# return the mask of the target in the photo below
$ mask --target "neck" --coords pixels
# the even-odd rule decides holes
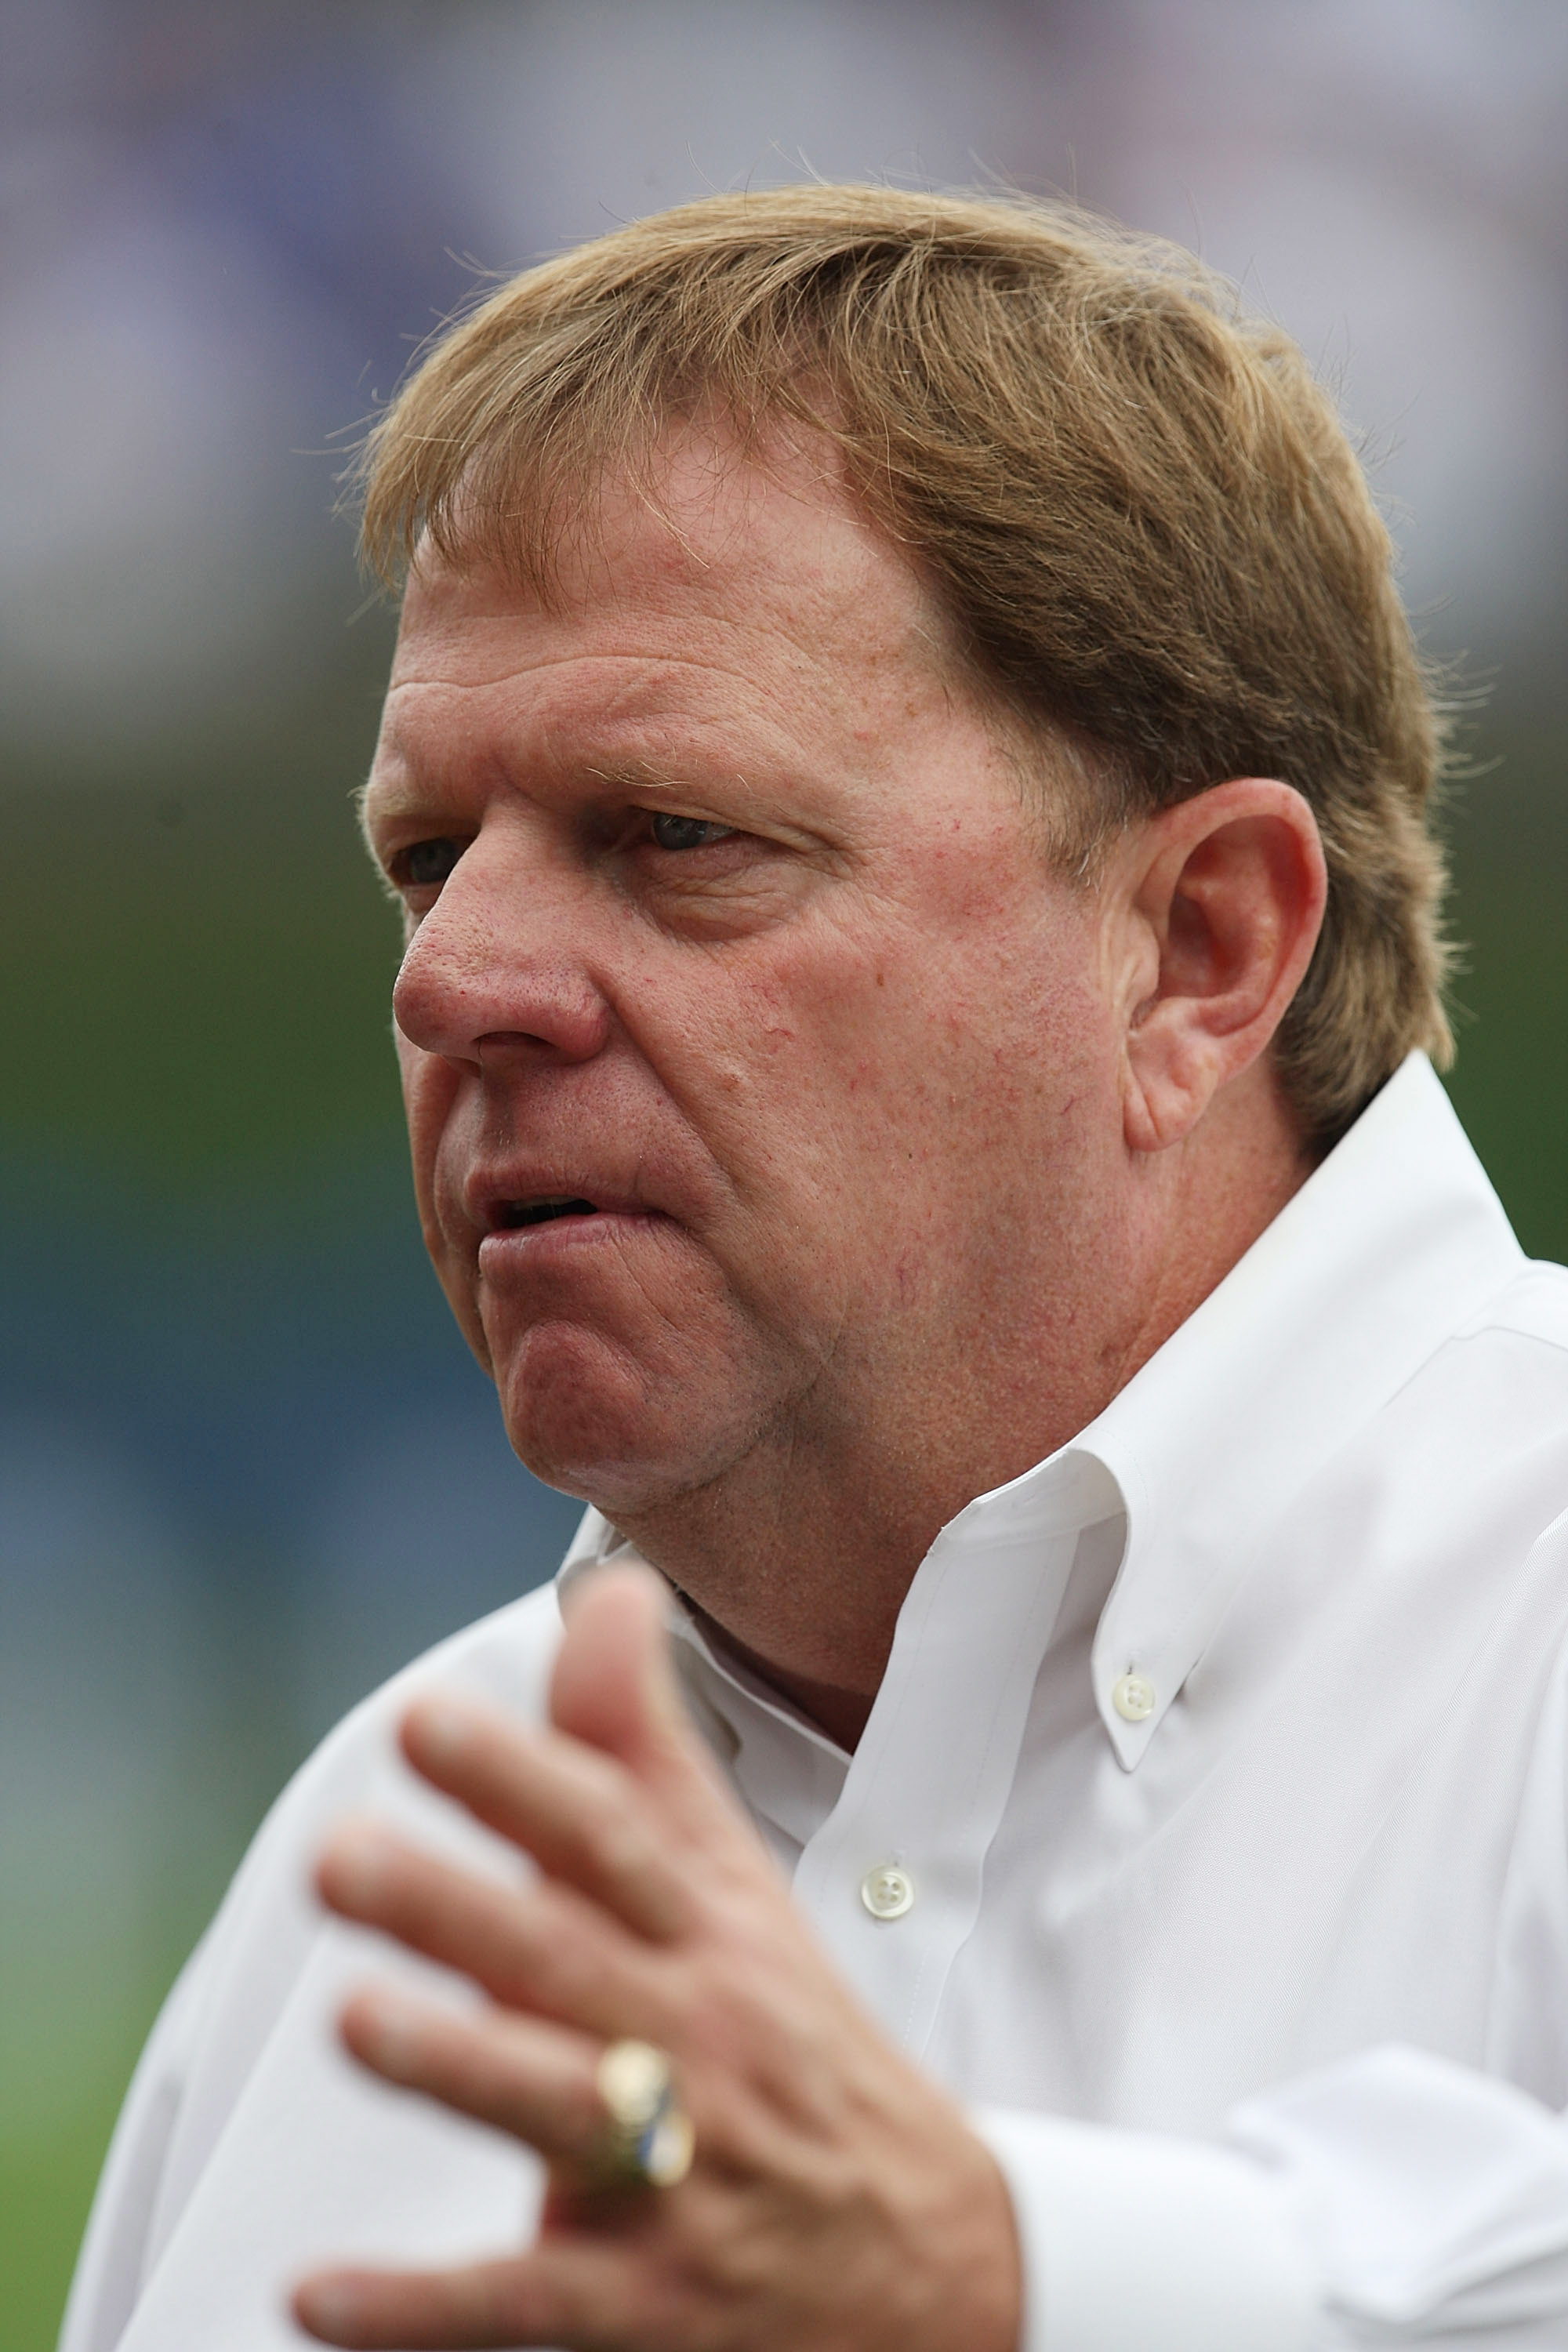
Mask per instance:
[[[941,1529],[973,1499],[1018,1476],[1080,1433],[1219,1283],[1311,1171],[1292,1129],[1280,1119],[1272,1132],[1225,1128],[1133,1167],[1114,1225],[1103,1218],[1073,1255],[1079,1279],[1063,1281],[1056,1248],[1020,1266],[1006,1311],[957,1320],[866,1368],[847,1411],[840,1402],[829,1429],[796,1412],[717,1480],[641,1512],[616,1509],[616,1523],[685,1596],[716,1644],[786,1696],[843,1748],[856,1746],[884,1675],[900,1611],[917,1570]]]
[[[778,1692],[840,1748],[853,1754],[868,1721],[877,1691],[847,1687],[797,1674],[747,1648],[687,1593],[681,1596],[717,1654],[728,1658]]]

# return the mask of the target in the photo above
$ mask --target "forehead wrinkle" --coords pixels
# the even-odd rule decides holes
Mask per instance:
[[[777,681],[731,670],[698,656],[573,652],[478,680],[405,677],[388,692],[378,758],[417,772],[445,767],[451,756],[475,751],[459,714],[471,697],[504,696],[509,687],[539,670],[569,673],[611,667],[623,674],[615,692],[596,694],[581,685],[563,695],[520,696],[516,708],[499,710],[485,756],[510,760],[530,743],[553,764],[641,791],[679,793],[722,772],[726,782],[746,784],[731,751],[716,756],[715,731],[729,733],[738,715],[732,708],[663,691],[671,671],[712,679],[728,698],[743,679],[745,731],[760,756],[794,765],[820,758],[811,740],[815,729],[841,719],[842,693],[801,696],[796,680]],[[655,756],[610,748],[615,735],[670,737],[670,746]]]
[[[434,673],[400,674],[395,666],[386,698],[412,688],[435,688],[456,692],[483,691],[533,674],[568,667],[607,662],[689,668],[731,679],[739,674],[718,663],[671,649],[616,650],[578,648],[529,661],[520,661],[510,668],[489,672],[482,677],[447,677]]]
[[[444,696],[501,721],[501,733],[541,729],[555,752],[562,732],[580,737],[574,765],[654,794],[677,792],[688,761],[682,734],[695,732],[696,767],[712,773],[711,729],[750,719],[779,733],[790,761],[821,755],[823,729],[864,753],[866,729],[898,720],[931,698],[951,715],[958,680],[942,614],[920,572],[852,508],[815,486],[811,499],[788,498],[791,509],[816,508],[825,536],[783,546],[776,569],[771,499],[743,500],[740,514],[700,513],[697,529],[672,546],[668,532],[647,535],[642,512],[602,534],[595,564],[546,609],[488,567],[440,566],[410,583],[415,600],[388,701],[387,738],[416,764],[442,758],[442,724],[468,731],[457,711],[441,713]],[[585,716],[654,735],[644,761],[630,766],[581,722]],[[859,557],[843,577],[820,560],[847,524]],[[687,706],[680,678],[711,679],[724,708],[697,688]],[[608,668],[621,677],[601,698],[595,683]],[[746,591],[735,610],[725,592],[739,581]],[[635,643],[614,643],[625,625]]]
[[[604,621],[613,628],[617,612],[637,613],[651,593],[654,614],[664,623],[735,641],[734,668],[663,646],[645,657],[738,676],[755,685],[754,652],[746,640],[770,636],[817,673],[843,649],[847,625],[865,667],[882,670],[891,659],[942,677],[955,654],[943,614],[917,567],[844,502],[791,498],[791,506],[816,507],[829,530],[846,522],[872,572],[826,584],[816,547],[784,547],[783,566],[775,569],[773,534],[732,517],[710,544],[620,545],[618,533],[605,532],[592,578],[575,581],[547,605],[521,598],[518,585],[489,565],[444,566],[409,584],[416,598],[423,587],[456,586],[467,606],[464,621],[500,624],[526,617],[548,627]],[[518,664],[511,676],[569,660],[619,657],[583,650]],[[745,611],[737,618],[727,592],[738,581],[745,592]],[[788,576],[797,557],[805,567],[800,577]]]
[[[510,776],[513,761],[525,753],[563,775],[574,774],[640,795],[687,797],[719,786],[751,792],[755,772],[736,765],[731,749],[716,744],[707,713],[658,709],[628,714],[625,708],[563,710],[546,706],[519,710],[499,736],[477,753],[482,763]],[[411,723],[404,724],[389,696],[376,761],[357,797],[363,824],[367,803],[378,821],[395,822],[403,812],[422,806],[431,785],[451,764],[448,755],[477,752],[440,716],[417,703]],[[760,696],[752,714],[752,739],[763,758],[795,772],[812,757],[783,709],[771,709]],[[605,739],[628,732],[679,736],[683,721],[690,731],[689,743],[675,742],[656,756],[612,748]]]

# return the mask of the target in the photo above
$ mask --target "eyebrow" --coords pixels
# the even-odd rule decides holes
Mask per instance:
[[[672,780],[649,763],[635,759],[585,766],[584,772],[612,787],[645,792],[677,793],[692,788],[692,781],[682,782]]]
[[[636,757],[584,765],[583,772],[611,787],[643,794],[694,795],[702,798],[716,787],[737,787],[743,793],[749,790],[748,780],[740,771],[726,769],[705,775],[700,766],[683,776],[673,778],[665,771]]]
[[[631,758],[584,765],[581,772],[614,789],[680,797],[703,794],[703,782],[697,774],[675,780],[649,762]],[[389,785],[369,775],[351,795],[362,835],[368,843],[372,793],[375,795],[374,813],[379,819],[395,821],[405,805],[418,805],[420,795],[402,779]],[[723,781],[746,788],[746,779],[735,771],[727,774]]]
[[[355,788],[350,797],[363,832],[368,824],[371,814],[373,799],[376,814],[396,816],[404,807],[416,805],[418,797],[400,782],[390,784],[376,778],[373,773]]]

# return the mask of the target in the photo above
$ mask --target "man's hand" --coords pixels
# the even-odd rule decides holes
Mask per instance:
[[[535,1859],[539,1876],[508,1890],[374,1831],[343,1831],[321,1859],[318,1885],[328,1905],[475,1979],[492,2005],[468,2016],[373,1990],[355,1997],[342,2018],[346,2044],[366,2067],[531,2144],[552,2168],[535,2244],[474,2266],[435,2273],[323,2272],[297,2289],[296,2316],[321,2339],[349,2347],[552,2347],[591,2352],[1015,2352],[1021,2301],[1012,2207],[996,2165],[951,2102],[890,2049],[815,1945],[686,1717],[665,1653],[662,1591],[646,1571],[604,1570],[589,1580],[574,1607],[552,1688],[552,1729],[530,1734],[464,1700],[431,1698],[410,1709],[401,1737],[417,1771]],[[605,2191],[588,2185],[606,2120],[595,2076],[605,2043],[626,2036],[668,2052],[697,2137],[693,2168],[677,2187]]]

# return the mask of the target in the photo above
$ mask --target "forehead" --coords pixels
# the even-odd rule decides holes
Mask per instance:
[[[411,573],[389,693],[388,726],[396,740],[416,735],[442,700],[460,693],[469,724],[485,710],[547,709],[557,723],[586,716],[631,723],[742,700],[755,718],[859,730],[885,720],[890,709],[951,697],[953,664],[942,620],[911,565],[864,517],[824,457],[770,449],[763,461],[747,457],[709,429],[667,436],[647,476],[603,478],[563,531],[552,576],[538,585],[517,582],[482,553],[448,564],[425,553]]]

